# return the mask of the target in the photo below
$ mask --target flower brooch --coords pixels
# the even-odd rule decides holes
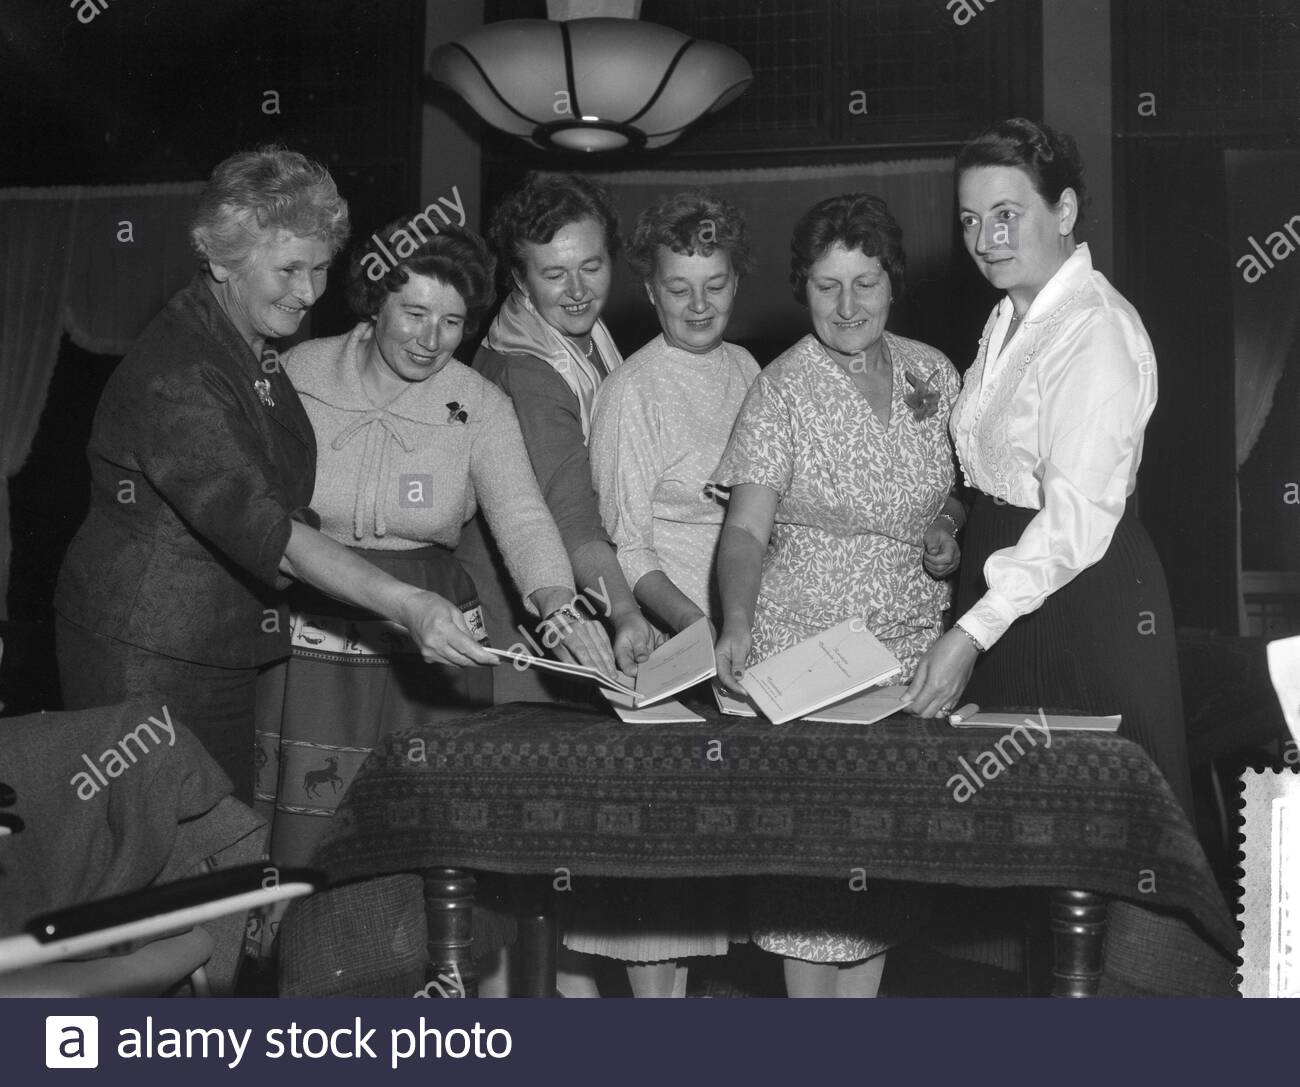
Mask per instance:
[[[922,421],[936,414],[939,410],[940,394],[937,388],[933,387],[927,380],[919,378],[908,369],[905,373],[905,379],[912,389],[904,392],[904,402],[912,411],[915,421]]]
[[[270,379],[263,378],[255,380],[253,384],[254,389],[259,399],[265,407],[269,409],[275,407],[275,401],[272,396],[271,391]]]
[[[445,404],[449,411],[448,424],[452,423],[465,424],[468,419],[468,414],[458,401],[452,401]]]

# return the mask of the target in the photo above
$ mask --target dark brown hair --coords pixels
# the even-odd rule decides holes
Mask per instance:
[[[1027,173],[1035,190],[1049,206],[1056,207],[1065,188],[1073,189],[1078,199],[1078,210],[1075,222],[1076,227],[1083,222],[1085,198],[1084,166],[1074,139],[1046,125],[1023,118],[1011,118],[992,126],[966,144],[958,154],[954,168],[954,182],[959,183],[963,174],[970,169],[988,166],[1017,167]]]
[[[848,251],[859,250],[866,256],[878,258],[889,278],[893,297],[900,297],[903,289],[906,258],[902,243],[902,229],[881,197],[855,191],[828,198],[811,207],[794,226],[791,242],[790,282],[794,296],[799,303],[807,305],[806,286],[811,267],[837,243]]]
[[[658,248],[663,247],[679,254],[709,256],[717,249],[726,250],[737,278],[749,274],[752,264],[744,217],[732,203],[700,190],[692,190],[665,196],[640,213],[628,243],[627,262],[639,279],[648,280],[652,276]]]
[[[571,223],[591,218],[601,226],[610,260],[614,261],[620,249],[619,218],[607,188],[603,184],[576,174],[553,175],[532,171],[525,178],[521,186],[509,195],[495,208],[488,232],[506,273],[522,278],[525,268],[525,244],[547,245],[559,230]]]
[[[466,336],[475,331],[495,300],[494,276],[495,260],[483,239],[468,229],[449,223],[408,255],[398,259],[394,265],[379,253],[373,241],[369,241],[353,254],[348,271],[347,296],[349,304],[358,317],[375,317],[389,294],[399,292],[412,274],[428,276],[452,287],[460,294],[466,306]],[[394,221],[376,233],[378,237],[392,239],[400,230],[410,233],[412,220],[408,217]],[[369,272],[376,260],[385,270],[381,277],[373,278]]]

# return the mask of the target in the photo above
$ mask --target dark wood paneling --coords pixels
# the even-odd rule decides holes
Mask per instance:
[[[1300,4],[1293,0],[1113,0],[1115,117],[1116,133],[1126,137],[1212,137],[1253,142],[1260,139],[1295,144],[1300,138]]]

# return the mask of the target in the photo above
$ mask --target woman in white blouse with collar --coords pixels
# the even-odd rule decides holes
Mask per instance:
[[[1156,361],[1146,330],[1135,310],[1092,265],[1088,246],[1074,240],[1084,198],[1083,167],[1072,138],[1025,119],[1012,119],[994,126],[962,149],[955,166],[960,220],[966,247],[984,277],[1007,294],[991,314],[952,416],[951,429],[966,483],[978,492],[967,526],[956,625],[926,653],[909,689],[912,711],[926,717],[950,712],[962,697],[984,706],[1123,714],[1120,734],[1145,747],[1190,815],[1191,801],[1172,613],[1161,564],[1132,507],[1145,429],[1157,399]]]

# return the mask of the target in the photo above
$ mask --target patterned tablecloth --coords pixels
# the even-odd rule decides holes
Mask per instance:
[[[777,874],[918,881],[986,887],[1035,886],[1093,890],[1184,919],[1223,956],[1235,952],[1240,938],[1193,831],[1157,769],[1141,749],[1117,735],[969,730],[899,716],[869,727],[795,722],[782,727],[693,707],[708,718],[705,724],[633,726],[601,713],[553,705],[510,704],[394,736],[372,755],[351,788],[317,861],[337,881],[443,865],[517,874],[547,874],[563,868],[574,876],[705,876]]]

